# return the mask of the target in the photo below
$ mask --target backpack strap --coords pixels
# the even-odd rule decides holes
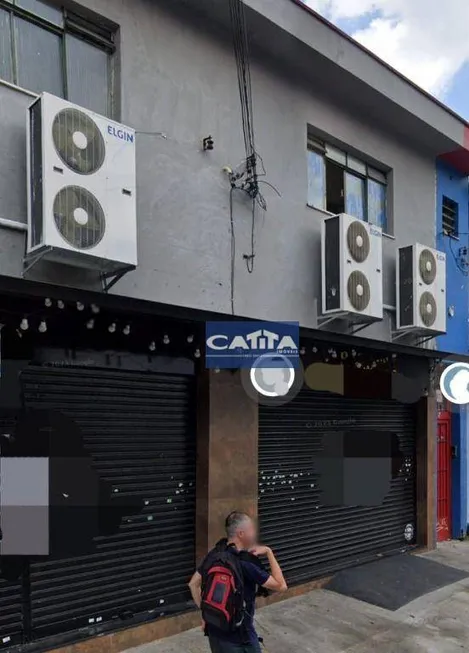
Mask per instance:
[[[235,576],[237,585],[242,592],[244,589],[244,578],[241,566],[241,559],[238,553],[234,547],[228,546],[226,540],[222,540],[209,552],[201,564],[199,568],[202,578],[202,590],[203,592],[205,579],[210,568],[217,562],[226,563],[232,570]]]
[[[259,569],[267,573],[269,573],[268,569],[258,557],[248,551],[243,551],[239,553],[240,558],[254,565]],[[260,586],[259,585],[255,596],[264,597],[270,596],[270,591]]]

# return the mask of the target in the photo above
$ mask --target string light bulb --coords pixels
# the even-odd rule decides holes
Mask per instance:
[[[20,329],[23,331],[24,331],[28,330],[29,326],[29,323],[27,318],[23,318],[21,321],[20,325]]]
[[[149,346],[149,350],[151,351],[155,351],[156,349],[156,343],[153,341],[152,341]]]
[[[170,343],[170,339],[168,335],[166,333],[163,338],[163,343],[166,345]]]
[[[110,333],[114,333],[116,330],[116,322],[115,324],[114,322],[109,325],[108,330]]]
[[[305,355],[306,351],[304,347],[301,347],[300,352],[301,355]]]
[[[194,340],[194,336],[192,334],[187,337],[187,341],[190,345]]]
[[[42,320],[39,325],[38,330],[41,333],[45,333],[47,330],[47,325],[45,321],[46,320]]]
[[[91,309],[92,313],[97,314],[100,312],[100,307],[95,304],[91,304]]]
[[[57,307],[60,309],[64,309],[65,304],[64,304],[63,300],[58,300],[57,303]]]
[[[214,369],[214,373],[217,374],[219,374],[221,370],[220,371],[220,367],[219,369],[218,367]]]
[[[195,358],[199,359],[201,355],[200,349],[196,349],[194,354]]]
[[[94,319],[91,319],[87,321],[86,325],[87,329],[91,330],[92,329],[94,328],[95,323]]]
[[[83,311],[84,309],[85,308],[83,303],[79,302],[77,302],[76,305],[77,310],[79,311]]]
[[[125,335],[129,335],[130,333],[130,329],[131,331],[130,325],[126,325],[123,330],[123,334]]]
[[[52,300],[50,298],[46,298],[44,302],[45,306],[47,307],[51,307],[52,305]]]

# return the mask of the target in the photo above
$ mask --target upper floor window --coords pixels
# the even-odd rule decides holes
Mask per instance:
[[[337,148],[308,135],[308,205],[334,214],[346,213],[380,227],[386,232],[387,228],[386,200],[387,190],[387,179],[386,174],[370,166],[366,163]]]
[[[113,32],[104,26],[93,23],[69,11],[38,0],[0,0],[0,77],[7,81],[38,93],[45,91],[64,98],[104,115],[111,115],[110,55],[113,51]]]
[[[443,195],[442,202],[442,227],[444,235],[457,237],[459,232],[459,207],[458,203]]]

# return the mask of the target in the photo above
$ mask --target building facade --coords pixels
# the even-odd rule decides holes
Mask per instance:
[[[440,250],[446,252],[447,262],[448,321],[447,333],[439,338],[439,348],[455,354],[464,355],[468,352],[468,306],[467,253],[469,196],[467,175],[446,162],[439,161],[437,165],[437,245]],[[439,455],[438,474],[440,481],[439,488],[437,528],[439,539],[458,538],[466,535],[468,526],[468,489],[467,412],[466,404],[461,406],[442,404],[439,411],[438,425],[439,435]]]
[[[1,456],[47,457],[54,493],[49,511],[50,555],[40,548],[32,555],[27,538],[8,540],[12,525],[29,521],[17,511],[3,511],[0,593],[0,646],[8,650],[26,644],[44,650],[100,635],[100,645],[119,650],[197,624],[185,586],[196,563],[221,533],[224,516],[235,507],[259,516],[262,537],[276,548],[290,584],[299,585],[385,553],[434,546],[436,530],[436,405],[432,384],[434,365],[443,354],[413,338],[395,338],[397,247],[418,243],[434,249],[440,242],[434,218],[439,206],[435,186],[435,162],[439,156],[462,173],[469,157],[464,122],[301,4],[291,0],[246,0],[243,6],[249,39],[252,98],[250,137],[255,136],[256,199],[237,187],[237,174],[246,175],[246,111],[241,106],[229,3],[200,0],[118,3],[109,0],[0,2],[0,26],[5,51],[0,83],[0,110],[4,136],[0,150],[0,281],[2,336],[0,403],[8,444]],[[27,223],[27,108],[43,90],[134,128],[137,163],[138,266],[125,274],[107,278],[95,270],[25,258]],[[326,385],[314,381],[285,406],[257,404],[245,391],[239,372],[204,369],[205,321],[235,319],[300,322],[302,366],[319,365]],[[355,333],[349,323],[321,322],[321,224],[325,217],[344,212],[383,230],[383,318]],[[348,499],[339,507],[325,500],[320,475],[313,465],[328,437],[391,433],[393,467],[387,490],[375,500]],[[397,401],[394,380],[400,374],[417,381],[418,391],[411,401]]]

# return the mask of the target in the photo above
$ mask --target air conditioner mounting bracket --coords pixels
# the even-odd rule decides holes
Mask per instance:
[[[410,328],[397,331],[393,331],[391,334],[392,340],[394,342],[401,339],[406,336],[413,335],[415,336],[414,346],[419,346],[437,337],[437,334],[426,335],[422,337],[422,332],[415,328]]]
[[[406,330],[392,331],[391,334],[392,341],[396,341],[404,337],[409,335],[415,331],[414,329],[404,329]]]
[[[102,284],[102,290],[106,293],[121,279],[128,273],[136,269],[136,265],[128,265],[119,269],[108,272],[104,272],[100,273],[100,276]]]
[[[352,327],[350,331],[351,335],[355,335],[357,333],[370,326],[370,322],[366,322],[354,328]]]
[[[47,247],[36,253],[32,253],[24,258],[23,263],[23,276],[25,276],[35,267],[37,263],[41,261],[45,255],[49,253],[52,249],[52,247]]]
[[[429,335],[431,336],[427,336],[419,340],[415,343],[417,347],[418,346],[419,346],[427,342],[428,342],[436,337],[435,335]]]
[[[340,320],[350,320],[350,314],[346,311],[342,311],[329,316],[325,316],[318,318],[317,324],[317,328],[321,329],[335,321]],[[354,318],[349,332],[352,336],[361,331],[369,326],[373,323],[373,320],[365,319],[360,320],[360,316],[354,316]]]
[[[340,319],[342,319],[348,314],[345,312],[339,312],[329,316],[325,315],[327,316],[319,317],[317,320],[317,328],[320,329],[324,328],[324,327],[333,322]]]

